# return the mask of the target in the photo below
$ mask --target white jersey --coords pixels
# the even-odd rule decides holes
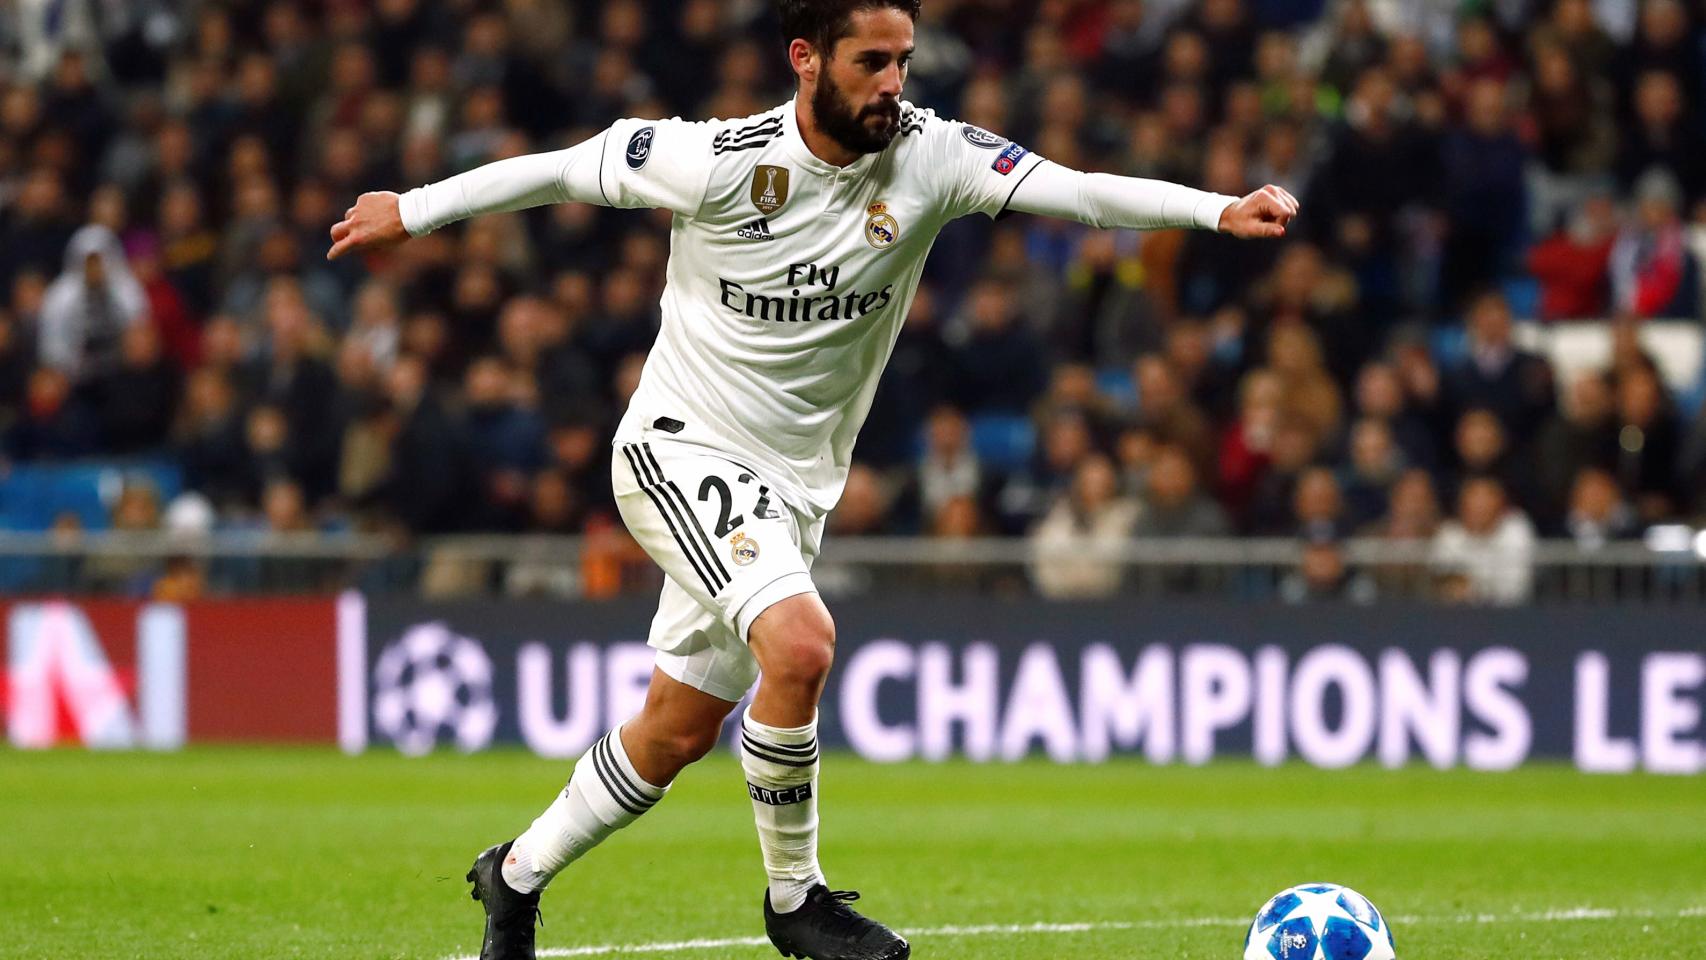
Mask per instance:
[[[820,517],[839,500],[852,458],[855,441],[916,290],[926,256],[943,224],[968,213],[998,214],[1041,158],[993,134],[903,103],[899,133],[887,149],[840,168],[817,158],[802,141],[792,100],[766,113],[733,121],[622,120],[606,131],[600,151],[599,188],[610,207],[662,207],[674,212],[660,332],[614,443],[639,442],[648,431],[665,430],[675,440],[710,448],[763,473],[791,503]]]

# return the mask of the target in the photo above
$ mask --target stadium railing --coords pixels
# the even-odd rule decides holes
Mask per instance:
[[[662,574],[631,545],[614,537],[458,536],[409,540],[367,534],[227,533],[193,536],[165,533],[40,533],[0,532],[0,593],[11,595],[225,596],[315,594],[355,588],[375,595],[597,598],[656,591]],[[901,537],[830,537],[813,573],[822,591],[835,598],[875,593],[971,593],[1077,599],[1119,595],[1235,601],[1443,601],[1474,576],[1437,562],[1428,541],[1348,540],[1338,545],[1346,575],[1333,590],[1308,589],[1301,567],[1306,545],[1295,539],[1205,539],[1131,540],[1116,547],[1047,549],[1024,539],[989,538],[954,540]],[[1528,573],[1510,603],[1706,604],[1706,532],[1678,526],[1656,528],[1643,540],[1609,542],[1592,549],[1567,540],[1537,541],[1527,566],[1519,559],[1487,568]],[[1068,579],[1077,589],[1043,589],[1039,572],[1065,564],[1090,575]]]

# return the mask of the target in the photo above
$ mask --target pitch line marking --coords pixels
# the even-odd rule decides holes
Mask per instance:
[[[1250,922],[1248,918],[1201,917],[1164,920],[986,925],[951,925],[902,931],[909,938],[945,937],[1008,936],[1190,928],[1211,926],[1244,927]],[[1404,925],[1424,923],[1467,923],[1562,922],[1623,919],[1706,919],[1706,905],[1667,912],[1584,907],[1500,914],[1483,913],[1434,916],[1409,915],[1387,917],[1390,921]],[[574,947],[541,948],[536,953],[539,958],[564,958],[632,954],[662,954],[733,947],[757,947],[769,945],[765,937],[735,937],[624,944],[599,944]],[[444,960],[479,960],[472,955],[452,955]]]

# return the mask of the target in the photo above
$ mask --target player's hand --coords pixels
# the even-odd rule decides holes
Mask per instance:
[[[1298,214],[1299,206],[1297,199],[1284,189],[1273,185],[1268,185],[1230,204],[1223,212],[1219,225],[1220,232],[1229,233],[1240,238],[1278,238],[1286,236],[1287,224]]]
[[[327,260],[333,260],[353,250],[380,250],[395,246],[409,238],[400,215],[400,197],[395,192],[369,192],[361,195],[354,206],[347,210],[343,219],[332,227],[330,233],[333,243],[327,254]]]

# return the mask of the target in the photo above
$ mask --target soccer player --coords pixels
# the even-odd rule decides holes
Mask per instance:
[[[1195,227],[1246,237],[1281,237],[1299,208],[1293,196],[1272,185],[1239,199],[1168,183],[1069,170],[991,132],[934,115],[901,100],[921,0],[779,0],[797,96],[765,113],[737,120],[626,119],[570,149],[503,160],[407,193],[364,193],[333,229],[329,257],[387,247],[477,214],[568,202],[673,211],[661,330],[614,439],[613,486],[625,525],[668,575],[650,631],[657,662],[642,712],[598,741],[576,764],[566,788],[523,833],[480,854],[468,876],[487,914],[482,959],[532,959],[539,893],[557,873],[657,805],[680,770],[714,748],[723,720],[756,680],[759,688],[742,721],[742,761],[769,883],[762,910],[769,939],[785,955],[820,960],[900,960],[911,953],[906,940],[848,906],[858,894],[830,890],[818,865],[818,704],[834,651],[834,625],[809,575],[828,515],[843,489],[856,437],[938,231],[952,218],[1014,211],[1060,217],[1103,228]]]

